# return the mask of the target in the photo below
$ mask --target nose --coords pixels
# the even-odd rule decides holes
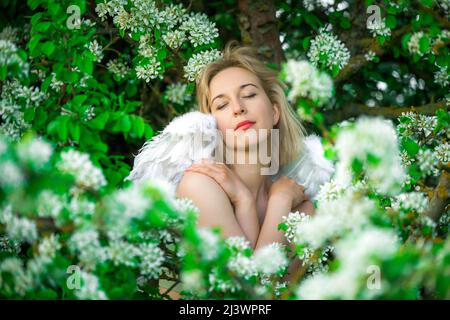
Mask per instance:
[[[242,103],[240,99],[236,100],[238,101],[233,102],[233,112],[235,116],[237,116],[244,113],[246,110]]]

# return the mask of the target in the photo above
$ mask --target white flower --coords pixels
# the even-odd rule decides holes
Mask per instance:
[[[141,187],[136,185],[132,185],[126,189],[120,190],[114,193],[111,200],[113,203],[111,208],[115,207],[118,211],[116,214],[120,215],[128,219],[137,218],[141,218],[145,213],[152,205],[152,202],[150,198],[144,194]]]
[[[108,61],[107,66],[108,70],[119,78],[121,79],[126,77],[129,71],[129,68],[122,62],[117,59],[113,59],[113,60]]]
[[[373,61],[376,56],[375,52],[374,52],[370,50],[364,55],[364,56],[367,61]]]
[[[78,151],[74,150],[70,150],[61,153],[61,160],[57,163],[57,167],[60,171],[71,174],[75,177],[77,186],[83,188],[97,190],[102,187],[106,185],[106,181],[101,170],[93,165],[89,158],[89,154],[84,154]]]
[[[440,144],[435,148],[434,153],[440,162],[441,161],[442,163],[446,163],[450,161],[450,144],[448,142]]]
[[[106,21],[108,12],[108,4],[104,2],[105,3],[98,3],[95,8],[95,11],[99,17],[100,17],[102,21]]]
[[[419,168],[425,175],[438,176],[439,172],[438,168],[437,168],[439,160],[433,150],[428,149],[422,150],[424,149],[420,149],[416,157]]]
[[[311,44],[307,55],[310,60],[316,67],[324,63],[327,68],[331,69],[334,65],[341,69],[346,66],[350,58],[350,53],[345,44],[340,41],[336,36],[329,32],[328,33],[324,27],[319,30],[319,34],[311,41]]]
[[[434,82],[442,87],[448,86],[447,85],[450,83],[449,78],[450,80],[448,69],[447,71],[447,67],[443,68],[439,68],[439,70],[438,71],[434,73]]]
[[[321,185],[318,193],[316,197],[316,200],[320,202],[323,201],[331,200],[336,199],[345,191],[345,188],[341,185],[334,180],[336,179],[333,179]]]
[[[250,242],[242,236],[234,236],[226,239],[226,244],[230,249],[235,250],[238,252],[242,252],[251,248]]]
[[[183,43],[185,42],[187,38],[185,32],[184,32],[180,30],[174,30],[166,33],[162,36],[163,39],[168,46],[173,49],[177,49],[182,46]]]
[[[145,80],[146,82],[150,82],[152,79],[161,78],[163,78],[161,74],[162,70],[160,62],[155,59],[157,58],[152,57],[150,62],[148,64],[144,65],[137,65],[135,69],[137,78]]]
[[[14,28],[10,26],[6,26],[0,33],[0,39],[3,40],[13,42],[13,43],[17,41],[18,40],[17,38],[18,28]]]
[[[290,212],[287,217],[285,216],[282,217],[282,223],[286,224],[287,229],[285,232],[285,236],[288,241],[288,242],[292,242],[294,238],[299,224],[310,219],[310,216],[306,214],[303,212],[295,211],[297,212]]]
[[[187,94],[187,85],[179,82],[175,84],[172,84],[174,83],[169,84],[166,90],[165,94],[167,98],[170,102],[182,105],[187,101],[191,101],[191,96]]]
[[[19,242],[24,241],[31,243],[37,239],[38,235],[36,224],[34,221],[24,217],[19,217],[13,214],[11,205],[7,205],[5,208],[1,209],[0,214],[0,223],[5,224],[6,233],[10,240]]]
[[[219,35],[218,30],[214,22],[210,22],[207,15],[203,13],[192,13],[191,11],[190,15],[185,15],[184,20],[179,28],[180,30],[189,34],[188,38],[191,43],[194,47],[205,44],[208,44],[214,41]]]
[[[409,39],[408,46],[408,51],[412,54],[416,53],[417,54],[421,57],[424,53],[421,52],[419,42],[420,44],[420,40],[424,35],[425,34],[421,31],[420,31],[412,34],[411,38]]]
[[[43,190],[39,195],[37,201],[37,212],[39,217],[48,217],[52,218],[57,219],[64,207],[64,201],[61,196],[54,193],[50,190]]]
[[[161,275],[162,271],[162,265],[165,260],[164,253],[156,244],[150,243],[142,244],[139,246],[140,251],[140,255],[141,261],[140,266],[141,274],[147,277],[152,278],[157,278]]]
[[[87,44],[86,47],[94,56],[95,57],[95,61],[100,62],[103,58],[103,54],[102,50],[103,50],[102,46],[96,41],[98,40],[94,40]]]
[[[372,24],[368,25],[367,27],[370,31],[374,37],[379,36],[390,37],[391,33],[391,31],[385,24],[385,19],[378,21],[380,20],[375,19]]]
[[[425,193],[419,192],[409,192],[407,193],[403,193],[397,196],[392,203],[392,208],[396,210],[400,210],[400,208],[407,210],[414,210],[419,213],[423,213],[427,209],[428,203],[428,198]]]
[[[238,275],[243,277],[247,279],[253,276],[257,276],[257,271],[255,262],[251,257],[247,257],[241,254],[236,254],[238,255],[234,256],[229,260],[227,265],[230,270]]]
[[[109,245],[106,249],[106,254],[108,259],[112,261],[116,266],[121,265],[130,266],[128,267],[133,267],[137,266],[137,262],[136,257],[138,257],[141,253],[140,249],[134,245],[122,240],[114,240],[109,243]]]
[[[184,76],[190,81],[194,81],[206,65],[212,62],[221,58],[222,57],[222,53],[216,49],[212,49],[210,50],[201,52],[193,55],[189,60],[186,66],[184,66]]]
[[[52,79],[51,77],[50,87],[57,92],[59,92],[61,88],[64,84],[65,83],[61,81],[56,78],[56,73],[52,72],[51,75]]]
[[[411,137],[417,140],[421,138],[425,138],[429,136],[434,130],[437,124],[437,116],[427,116],[422,114],[418,114],[411,112],[403,112],[400,118],[402,122],[397,125],[397,130],[399,134],[405,137]]]
[[[340,130],[336,142],[336,148],[339,159],[336,170],[336,181],[343,186],[349,186],[351,181],[351,174],[354,161],[360,162],[368,180],[378,192],[385,194],[395,194],[399,192],[405,176],[404,168],[402,168],[399,148],[399,144],[395,129],[391,121],[380,118],[376,118],[360,117],[356,122],[354,128],[345,128]]]
[[[293,241],[298,244],[305,244],[309,246],[314,250],[323,246],[327,240],[332,239],[343,232],[353,230],[358,230],[368,222],[368,218],[371,212],[375,209],[375,205],[372,200],[365,198],[358,199],[350,188],[343,195],[336,199],[326,201],[318,202],[318,207],[315,216],[300,222],[297,227],[296,234]]]
[[[255,252],[254,256],[254,260],[255,266],[257,271],[267,275],[277,274],[287,268],[289,261],[285,254],[277,243],[272,244],[264,247]]]
[[[288,95],[288,100],[293,101],[301,97],[307,97],[309,98],[319,105],[322,105],[329,101],[332,97],[334,92],[333,83],[330,77],[325,73],[320,72],[307,61],[288,60],[284,67],[284,69],[286,76],[286,82],[290,84],[292,88]]]
[[[27,163],[32,163],[33,166],[37,168],[42,168],[49,160],[53,152],[52,146],[48,143],[44,141],[39,139],[33,138],[33,139],[21,142],[17,147],[17,153],[21,161]]]
[[[200,238],[200,247],[199,251],[202,255],[203,258],[208,261],[212,260],[216,258],[218,253],[219,237],[214,233],[210,230],[205,228],[202,228],[198,229],[198,234]]]
[[[87,269],[94,269],[97,263],[105,261],[107,258],[107,254],[105,250],[101,247],[99,239],[99,235],[97,231],[90,229],[85,230],[77,231],[73,233],[69,241],[69,247],[73,252],[78,253],[79,260],[84,263]]]
[[[45,258],[46,260],[50,259],[50,260],[54,258],[56,254],[57,251],[61,249],[61,245],[59,242],[58,236],[53,235],[52,233],[50,236],[44,238],[39,245],[38,249],[40,256]]]
[[[80,275],[81,281],[81,288],[74,291],[78,299],[85,300],[106,300],[107,298],[105,292],[101,290],[98,279],[95,275],[82,271]]]
[[[0,164],[0,172],[2,173],[0,176],[0,185],[5,186],[17,187],[21,185],[24,181],[25,180],[21,170],[20,169],[15,163],[10,160],[8,160],[1,163]]]
[[[204,285],[203,281],[202,272],[201,271],[196,269],[196,270],[185,271],[181,273],[181,282],[184,290],[190,291],[193,292],[201,291],[203,289]]]

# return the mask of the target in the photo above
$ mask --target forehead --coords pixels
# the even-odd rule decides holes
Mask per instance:
[[[249,71],[242,68],[236,67],[231,67],[221,71],[216,75],[212,79],[210,83],[210,95],[212,99],[217,95],[222,94],[226,94],[233,91],[238,89],[240,85],[247,83],[252,83],[260,87],[259,81],[256,75]]]

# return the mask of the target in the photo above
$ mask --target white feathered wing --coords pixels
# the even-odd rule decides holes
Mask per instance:
[[[298,160],[291,164],[282,167],[279,173],[275,178],[277,178],[282,175],[285,175],[294,180],[305,187],[305,194],[307,194],[311,200],[315,200],[318,192],[320,189],[321,185],[329,181],[335,170],[332,162],[325,158],[321,142],[319,137],[313,134],[306,137],[304,141],[305,143],[306,149],[303,156]]]
[[[194,111],[175,118],[169,123],[161,133],[145,143],[134,160],[134,166],[127,179],[139,184],[149,180],[164,180],[169,182],[174,191],[180,181],[185,169],[202,158],[213,159],[216,146],[219,140],[216,121],[213,115]],[[333,164],[324,157],[322,145],[318,136],[309,134],[304,140],[306,148],[302,157],[291,164],[282,167],[277,175],[273,176],[271,180],[275,180],[282,175],[286,175],[305,187],[305,193],[314,200],[322,184],[328,181],[334,172]]]
[[[192,111],[175,118],[166,126],[162,132],[145,143],[134,160],[134,165],[132,170],[126,180],[131,180],[138,185],[149,180],[164,180],[168,182],[174,190],[180,181],[185,169],[202,158],[212,159],[218,139],[217,131],[217,125],[214,116],[196,111]]]

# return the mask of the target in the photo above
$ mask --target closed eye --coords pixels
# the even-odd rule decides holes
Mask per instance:
[[[226,102],[225,104],[219,105],[217,108],[217,110],[219,110],[226,106],[227,104]],[[250,95],[242,97],[245,98],[251,98],[255,96],[256,96],[256,94],[252,94]]]

